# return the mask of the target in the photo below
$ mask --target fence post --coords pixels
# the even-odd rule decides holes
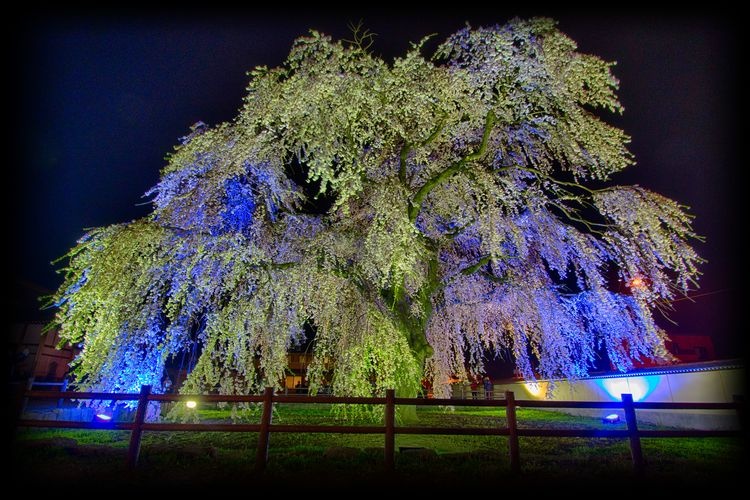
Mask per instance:
[[[395,459],[394,455],[395,451],[395,389],[386,389],[385,414],[385,437],[384,458],[386,471],[391,472],[395,469]]]
[[[743,412],[744,414],[744,396],[735,394],[733,397],[733,402],[738,405],[736,411],[741,429],[744,427]]]
[[[68,382],[67,376],[65,379],[64,377],[60,390],[60,392],[67,392]],[[59,398],[57,402],[57,408],[61,408],[63,404],[63,398]]]
[[[513,391],[505,391],[505,397],[507,405],[506,412],[506,417],[508,425],[509,435],[509,447],[511,471],[514,473],[520,473],[520,455],[517,424],[516,405]]]
[[[272,418],[273,402],[274,389],[271,387],[266,387],[264,392],[263,407],[256,456],[255,470],[259,473],[264,471],[268,459],[270,428]]]
[[[25,411],[27,407],[29,398],[25,394],[28,392],[32,391],[36,377],[32,376],[28,378],[25,385],[24,396],[21,400],[20,410],[18,414],[19,418]]]
[[[629,435],[629,439],[634,471],[637,476],[642,476],[644,472],[644,464],[642,451],[635,410],[633,404],[633,399],[632,394],[621,394],[622,400]]]
[[[12,405],[6,408],[8,412],[7,416],[9,425],[8,430],[11,442],[15,437],[16,432],[18,428],[18,421],[23,417],[24,404],[26,389],[26,383],[20,382],[16,386],[14,391]]]
[[[149,402],[149,397],[151,393],[151,385],[142,385],[139,398],[130,438],[127,460],[128,467],[132,469],[136,467],[138,462],[141,445],[141,441],[143,429],[142,429],[145,419]]]

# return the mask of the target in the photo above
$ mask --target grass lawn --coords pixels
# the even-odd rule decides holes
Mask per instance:
[[[407,486],[431,489],[501,489],[514,486],[569,483],[575,485],[598,483],[627,485],[636,482],[631,472],[630,451],[626,440],[594,438],[520,438],[522,474],[513,476],[509,466],[507,437],[498,436],[396,435],[396,474],[388,477],[383,471],[383,435],[277,433],[271,435],[269,463],[264,476],[253,475],[257,435],[253,433],[148,432],[144,434],[139,467],[131,472],[124,467],[129,432],[92,430],[25,429],[19,431],[13,446],[12,474],[17,478],[44,485],[80,483],[141,483],[169,488],[253,484],[291,490],[315,487],[379,487],[394,481]],[[642,439],[648,482],[673,488],[705,486],[730,487],[739,481],[744,451],[740,440],[713,438],[681,438],[677,439]],[[477,427],[505,426],[504,409],[464,408],[448,411],[426,407],[418,410],[419,422],[411,425]],[[517,411],[521,427],[562,428],[601,428],[605,426],[599,419],[571,416],[553,412],[522,408]],[[277,405],[273,423],[340,424],[327,405]],[[213,422],[229,420],[227,410],[200,410],[200,420]],[[245,421],[258,421],[257,413],[242,416]],[[624,424],[615,424],[606,428],[624,428]]]

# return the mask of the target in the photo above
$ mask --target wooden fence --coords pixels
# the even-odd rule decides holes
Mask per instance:
[[[741,420],[744,403],[741,397],[735,396],[733,403],[676,403],[634,402],[631,394],[623,394],[620,402],[516,400],[513,391],[505,392],[505,399],[481,400],[398,398],[393,390],[388,390],[385,397],[352,397],[275,395],[273,388],[266,388],[263,395],[201,395],[151,394],[151,386],[142,386],[140,394],[108,393],[91,393],[20,390],[17,399],[17,427],[37,427],[127,430],[131,432],[126,464],[132,468],[138,464],[142,433],[146,431],[196,431],[259,432],[255,465],[256,471],[262,472],[267,464],[270,434],[278,432],[317,433],[384,434],[384,461],[386,470],[393,471],[395,466],[395,434],[508,436],[511,471],[519,472],[521,468],[519,437],[575,437],[628,439],[635,473],[640,475],[645,471],[640,438],[725,437],[739,437],[742,431],[712,430],[639,430],[636,413],[638,409],[689,410],[735,410]],[[260,424],[203,424],[163,422],[145,422],[149,402],[183,402],[188,400],[234,403],[263,403],[263,409]],[[121,401],[138,401],[134,421],[102,424],[88,421],[64,421],[29,419],[21,418],[27,398],[46,399],[78,399]],[[385,405],[384,425],[278,425],[272,423],[272,408],[274,403],[358,404]],[[506,407],[507,427],[486,428],[429,427],[396,426],[395,411],[397,405],[436,406]],[[518,428],[517,407],[532,408],[592,408],[624,411],[627,429],[538,429]]]

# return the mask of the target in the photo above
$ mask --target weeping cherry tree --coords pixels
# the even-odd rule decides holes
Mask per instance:
[[[352,42],[336,41],[317,32],[296,40],[282,67],[253,69],[242,109],[234,120],[210,128],[199,122],[170,155],[157,185],[149,191],[154,210],[146,218],[90,230],[67,255],[64,282],[53,298],[63,342],[84,345],[72,368],[78,388],[106,391],[136,391],[142,383],[160,390],[166,364],[189,351],[196,359],[182,392],[254,393],[264,386],[280,386],[287,368],[287,353],[314,331],[309,378],[313,392],[329,382],[337,395],[372,395],[394,386],[402,395],[416,395],[423,379],[431,381],[436,395],[447,396],[450,379],[464,380],[482,371],[488,358],[507,354],[524,378],[584,377],[601,354],[620,370],[627,371],[638,358],[670,359],[653,316],[658,307],[695,286],[700,260],[688,242],[696,237],[684,206],[642,187],[612,185],[611,176],[634,163],[625,132],[606,123],[600,116],[622,112],[611,63],[584,53],[547,18],[456,32],[427,57],[424,39],[390,64],[373,54],[364,36]],[[624,289],[612,285],[637,279],[646,286]]]

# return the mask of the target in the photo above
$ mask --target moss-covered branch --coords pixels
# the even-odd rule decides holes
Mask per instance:
[[[461,274],[467,276],[472,274],[476,272],[492,260],[490,255],[486,255],[481,257],[478,262],[465,268],[461,270]]]
[[[485,154],[492,129],[496,121],[496,117],[493,111],[489,111],[486,117],[485,122],[482,139],[480,145],[476,151],[464,157],[430,179],[418,189],[410,201],[408,212],[409,220],[415,222],[421,208],[424,200],[431,191],[451,177],[465,168],[467,164],[480,158]]]
[[[406,175],[408,156],[413,148],[411,143],[405,141],[400,150],[399,177],[400,181],[406,186],[407,184],[407,179]],[[425,147],[434,141],[442,131],[446,122],[446,115],[443,113],[441,118],[436,126],[429,136],[425,140],[418,143],[418,147]]]

